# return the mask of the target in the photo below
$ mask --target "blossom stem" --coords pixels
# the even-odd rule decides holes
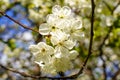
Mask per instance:
[[[91,14],[91,24],[90,37],[90,41],[89,45],[88,54],[87,58],[86,58],[84,63],[83,63],[82,67],[79,71],[78,73],[79,74],[73,75],[77,77],[79,75],[83,73],[84,68],[85,68],[88,61],[92,53],[92,48],[93,40],[94,32],[93,34],[94,21],[94,15],[95,5],[94,0],[91,0],[92,11]]]

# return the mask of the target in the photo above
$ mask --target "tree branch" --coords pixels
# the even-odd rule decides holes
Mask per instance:
[[[74,75],[68,76],[55,77],[41,76],[37,76],[33,75],[23,72],[21,72],[17,70],[10,68],[7,67],[1,64],[0,63],[0,67],[4,69],[12,72],[17,73],[24,77],[29,77],[35,79],[46,79],[44,78],[51,79],[59,79],[57,80],[64,79],[64,80],[67,79],[74,79],[78,77]]]
[[[112,15],[113,13],[120,4],[120,0],[119,1],[116,6],[112,9],[109,5],[108,3],[103,0],[103,2],[111,13]]]
[[[106,6],[110,12],[112,12],[112,8],[109,6],[107,2],[103,0],[103,2]]]
[[[93,31],[94,21],[94,15],[95,5],[94,0],[91,0],[91,4],[92,8],[90,9],[92,9],[91,16],[91,25],[90,36],[90,40],[88,52],[88,55],[83,64],[81,68],[78,73],[74,75],[76,77],[83,73],[84,68],[85,68],[88,61],[92,53],[92,46],[94,33]]]
[[[27,26],[22,24],[11,17],[4,13],[5,12],[0,11],[0,14],[8,18],[17,24],[23,27],[23,28],[31,30],[35,32],[39,33],[39,31],[33,29]]]
[[[120,0],[119,1],[115,7],[113,8],[112,13],[113,15],[113,13],[120,4]]]
[[[106,62],[103,57],[103,51],[101,47],[100,50],[98,51],[100,51],[99,55],[101,60],[102,60],[103,64],[102,66],[103,68],[104,80],[107,80],[106,67]]]

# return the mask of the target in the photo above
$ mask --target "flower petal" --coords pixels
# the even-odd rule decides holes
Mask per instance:
[[[39,53],[39,47],[36,45],[30,45],[29,47],[30,51],[34,54],[32,55],[37,55],[35,54]]]
[[[58,5],[55,5],[52,9],[52,13],[56,15],[57,14],[58,14],[61,9],[62,8]]]
[[[41,24],[39,28],[39,30],[40,34],[44,35],[48,35],[50,31],[50,26],[46,23],[42,24]]]
[[[71,10],[68,6],[64,6],[62,9],[63,14],[66,16],[70,16],[71,12]]]
[[[75,59],[79,54],[77,51],[73,50],[71,51],[70,51],[68,56],[70,59],[71,60]]]
[[[64,42],[64,46],[69,49],[72,49],[75,45],[76,43],[71,40],[68,40]]]

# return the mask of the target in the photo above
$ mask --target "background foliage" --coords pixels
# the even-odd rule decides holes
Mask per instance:
[[[120,1],[118,0],[95,0],[95,8],[94,29],[94,33],[92,49],[92,54],[85,69],[83,74],[79,76],[76,80],[119,80],[120,78]],[[91,11],[91,4],[90,0],[28,0],[0,0],[0,12],[4,12],[8,15],[16,20],[22,24],[26,25],[36,30],[38,30],[40,24],[45,22],[45,21],[47,14],[51,13],[51,10],[53,6],[57,4],[62,6],[66,5],[70,7],[75,14],[79,16],[80,19],[82,19],[83,23],[84,30],[85,36],[80,42],[79,48],[76,49],[79,51],[79,56],[74,63],[75,69],[64,73],[65,76],[73,74],[77,72],[80,68],[84,62],[85,58],[88,56],[88,52],[90,35],[90,27],[91,21],[90,23]],[[40,68],[35,64],[31,53],[29,52],[28,47],[31,44],[35,44],[41,41],[42,40],[42,36],[40,34],[30,30],[26,29],[25,29],[4,16],[0,15],[0,64],[4,65],[5,66],[13,68],[17,70],[36,75],[46,75],[41,72],[40,73]],[[4,69],[0,66],[0,80],[25,80],[23,79],[31,80],[35,80],[32,78],[27,78],[20,75]],[[56,75],[59,76],[61,75]]]

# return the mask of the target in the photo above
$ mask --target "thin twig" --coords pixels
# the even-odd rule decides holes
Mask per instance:
[[[1,63],[0,66],[0,67],[6,69],[4,70],[8,70],[19,74],[25,77],[26,77],[37,78],[35,77],[30,75],[23,72],[20,72],[14,69],[10,68],[7,67],[2,65]]]
[[[99,47],[99,50],[102,50],[102,48],[104,45],[106,41],[109,37],[111,32],[112,32],[113,28],[113,26],[110,26],[108,31],[102,42]]]
[[[111,13],[112,15],[113,13],[120,4],[120,0],[119,1],[116,6],[112,9],[109,4],[105,1],[103,0],[103,2]]]
[[[92,9],[91,16],[92,14],[91,19],[91,25],[90,38],[90,42],[89,46],[88,55],[83,65],[83,66],[79,72],[79,74],[82,73],[82,72],[88,61],[88,60],[92,53],[92,46],[94,33],[93,32],[94,20],[94,15],[95,5],[94,0],[91,0]]]
[[[36,79],[46,79],[44,78],[51,79],[74,79],[77,78],[73,75],[69,76],[58,77],[54,77],[42,76],[37,76],[33,75],[23,72],[21,72],[17,70],[10,68],[7,67],[1,64],[0,63],[0,67],[4,69],[12,72],[17,73],[25,77],[28,77]]]
[[[39,33],[39,31],[33,29],[27,26],[22,24],[11,17],[4,13],[5,12],[0,11],[0,14],[8,18],[17,24],[23,27],[23,28],[31,30],[35,32]]]
[[[92,11],[91,14],[91,24],[90,37],[90,41],[89,46],[88,55],[86,59],[85,60],[85,61],[82,66],[78,73],[78,74],[73,75],[76,77],[83,73],[84,68],[85,68],[88,61],[92,53],[92,46],[94,33],[93,33],[94,19],[94,15],[95,5],[94,0],[91,0]]]
[[[107,2],[103,0],[103,2],[109,10],[111,13],[112,11],[112,9]]]
[[[120,0],[119,1],[115,7],[113,9],[111,13],[113,14],[113,13],[117,8],[120,4]]]

